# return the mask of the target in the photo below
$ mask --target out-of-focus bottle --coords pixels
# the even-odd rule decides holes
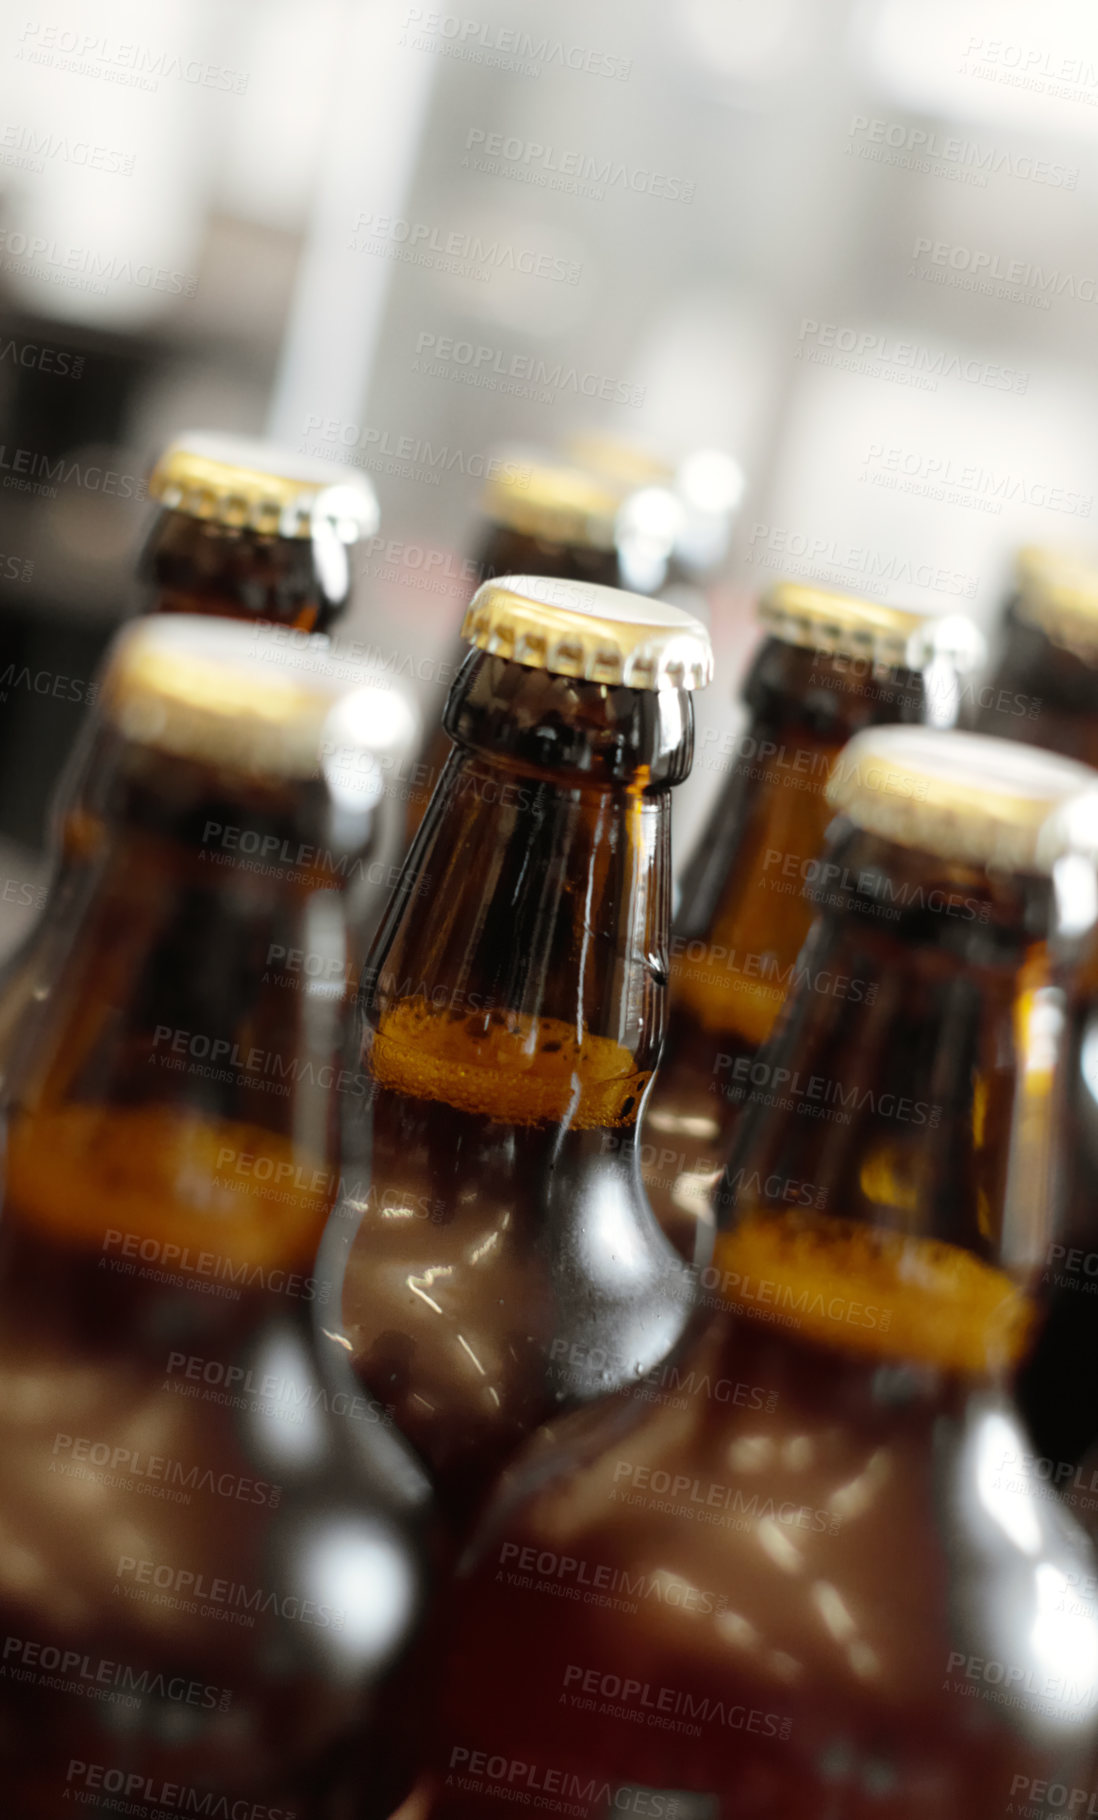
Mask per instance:
[[[830,881],[820,854],[831,812],[824,789],[839,752],[856,731],[892,722],[955,726],[963,709],[966,680],[983,659],[983,640],[969,620],[918,614],[799,583],[785,582],[772,587],[757,609],[765,636],[742,687],[749,718],[744,731],[711,737],[700,758],[725,778],[684,876],[672,941],[668,1035],[643,1122],[641,1158],[645,1184],[660,1222],[685,1256],[703,1258],[712,1242],[711,1192],[738,1110],[723,1091],[732,1069],[768,1039],[792,985],[862,1003],[870,987],[865,980],[825,971],[816,978],[797,960],[817,906],[827,901]]]
[[[708,589],[717,579],[728,555],[732,531],[745,483],[742,467],[725,449],[694,447],[675,464],[628,438],[587,432],[569,437],[567,451],[579,463],[629,489],[633,502],[627,519],[640,527],[647,522],[650,538],[657,525],[668,527],[669,546],[655,556],[661,567],[639,591],[652,591],[708,622],[709,614]],[[637,580],[627,576],[625,585],[637,587]]]
[[[409,856],[362,981],[362,1066],[372,1079],[372,1203],[364,1212],[348,1265],[343,1315],[359,1373],[427,1461],[453,1524],[462,1529],[518,1442],[557,1408],[591,1399],[650,1370],[676,1341],[689,1311],[688,1276],[656,1225],[623,1142],[635,1129],[661,1044],[669,909],[671,788],[690,771],[694,688],[707,680],[712,660],[706,630],[674,607],[585,583],[521,576],[482,585],[469,608],[463,632],[475,649],[450,693],[445,724],[454,747]]]
[[[96,760],[74,775],[63,815],[65,842],[87,861],[52,948],[55,978],[26,1030],[6,1121],[0,1254],[0,1620],[7,1645],[0,1695],[0,1773],[8,1812],[40,1820],[74,1802],[96,1814],[129,1803],[194,1813],[386,1814],[401,1792],[401,1771],[378,1706],[417,1626],[427,1581],[430,1499],[425,1475],[354,1379],[339,1328],[341,1233],[327,1218],[340,1190],[339,1105],[370,1085],[341,1055],[346,942],[339,893],[349,868],[370,865],[377,805],[335,758],[388,707],[377,689],[357,690],[288,664],[277,640],[247,628],[183,619],[136,622],[121,635],[104,670]]]
[[[1000,654],[988,683],[981,692],[977,725],[983,732],[1015,738],[1098,766],[1098,564],[1068,553],[1031,546],[1018,554],[1015,590],[1004,613]]]
[[[1034,1437],[1034,1447],[1016,1465],[1049,1492],[1057,1491],[1098,1539],[1098,931],[1092,924],[1098,902],[1098,774],[1090,787],[1052,819],[1045,832],[1046,855],[1058,888],[1062,942],[1067,951],[1082,942],[1085,949],[1068,1012],[1069,1067],[1063,1100],[1061,1176],[1063,1215],[1060,1227],[1051,1237],[1045,1258],[1045,1290],[1049,1313],[1021,1381],[1020,1399]]]
[[[514,574],[586,582],[614,588],[624,586],[618,548],[618,517],[625,489],[617,482],[597,477],[582,467],[555,461],[539,451],[516,449],[504,451],[483,491],[473,561],[477,582]],[[444,767],[452,745],[441,718],[436,723],[429,714],[426,737],[408,797],[407,838],[411,843]],[[469,655],[459,637],[444,673],[451,674]]]
[[[331,889],[338,894],[348,958],[339,964],[339,978],[301,977],[311,990],[352,996],[377,919],[397,878],[403,815],[390,781],[418,743],[419,719],[409,691],[393,678],[376,685],[362,666],[338,657],[326,640],[280,628],[235,628],[233,649],[242,657],[247,652],[272,675],[284,674],[289,687],[343,692],[353,704],[333,726],[342,743],[325,754],[326,786],[330,793],[333,831],[343,846],[331,850]],[[99,855],[98,838],[84,817],[72,812],[72,801],[83,798],[100,768],[112,765],[117,736],[109,718],[94,710],[85,722],[59,784],[51,816],[52,868],[48,900],[25,938],[0,969],[0,1107],[12,1088],[24,1028],[54,989],[73,914],[92,886]],[[306,965],[302,955],[275,957],[285,970]],[[254,866],[264,863],[265,854],[251,856]]]
[[[437,1649],[442,1693],[424,1728],[425,1779],[418,1811],[449,1820],[511,1813],[519,1791],[544,1790],[588,1813],[668,1814],[686,1792],[719,1816],[811,1814],[997,1820],[1020,1798],[1041,1803],[1050,1787],[1084,1788],[1098,1720],[1098,1615],[1092,1550],[1061,1504],[1010,1470],[1029,1442],[1010,1395],[1011,1376],[1031,1343],[1054,1207],[1055,1104],[1064,1069],[1064,984],[1049,936],[1057,918],[1038,831],[1053,804],[1080,785],[1079,767],[1002,741],[896,726],[862,731],[848,746],[828,785],[836,820],[825,851],[833,888],[808,941],[806,963],[874,984],[872,1003],[796,987],[776,1040],[728,1081],[743,1110],[719,1193],[721,1227],[703,1309],[677,1352],[635,1389],[552,1424],[511,1467],[468,1552]]]
[[[143,612],[201,614],[275,624],[308,633],[327,631],[346,609],[352,589],[348,547],[376,532],[379,514],[373,487],[360,471],[291,452],[268,442],[207,430],[180,434],[157,460],[148,487],[160,506],[139,562],[139,575],[147,590]]]

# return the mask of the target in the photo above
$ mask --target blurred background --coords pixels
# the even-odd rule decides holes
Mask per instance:
[[[174,432],[198,426],[269,434],[367,470],[381,499],[381,535],[356,548],[356,604],[342,634],[412,681],[433,718],[443,693],[431,664],[452,648],[486,464],[504,441],[559,447],[580,432],[627,437],[676,460],[695,449],[722,451],[739,499],[723,572],[709,603],[719,674],[698,707],[702,732],[731,727],[754,590],[779,574],[817,578],[897,604],[996,619],[1019,543],[1090,547],[1098,492],[1098,10],[1078,0],[599,0],[442,0],[441,8],[384,0],[19,0],[0,24],[0,941],[6,946],[39,902],[48,796],[82,717],[101,647],[135,604],[132,566],[152,512],[144,493],[151,460]],[[699,763],[676,827],[679,860],[722,773]]]

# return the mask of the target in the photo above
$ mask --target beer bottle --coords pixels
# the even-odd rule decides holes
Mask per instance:
[[[257,439],[200,430],[178,436],[157,461],[148,488],[161,507],[139,561],[139,574],[147,590],[145,613],[188,613],[272,623],[306,633],[327,631],[346,608],[352,590],[348,546],[377,531],[378,503],[368,479],[355,469],[298,454]]]
[[[524,576],[483,584],[467,611],[463,634],[473,647],[449,696],[444,723],[454,747],[381,927],[362,982],[362,1069],[372,1077],[372,1196],[348,1259],[343,1318],[361,1378],[428,1462],[451,1520],[462,1528],[510,1452],[556,1408],[597,1396],[651,1369],[677,1339],[689,1309],[688,1278],[651,1217],[630,1144],[661,1044],[670,879],[669,790],[689,772],[694,724],[690,690],[708,679],[711,657],[706,631],[676,608],[591,584]]]
[[[743,493],[744,477],[740,465],[723,449],[693,447],[675,466],[629,438],[586,432],[568,438],[568,453],[591,471],[615,479],[639,495],[634,517],[646,516],[651,529],[658,521],[669,525],[670,544],[662,553],[662,569],[652,591],[709,622],[708,590],[717,579],[727,557],[735,515]],[[671,501],[673,518],[659,496]]]
[[[368,677],[362,666],[340,658],[327,648],[327,641],[277,628],[257,629],[256,658],[294,675],[311,675],[320,687],[336,687],[344,677],[344,691],[369,707],[368,721],[342,725],[341,746],[325,754],[326,775],[333,802],[334,828],[345,831],[350,844],[333,863],[342,869],[330,881],[339,894],[347,950],[347,991],[353,994],[378,915],[398,874],[395,860],[403,818],[383,800],[393,792],[388,780],[416,746],[420,724],[408,692],[399,682],[363,690]],[[98,836],[93,825],[70,809],[71,799],[86,789],[89,776],[112,761],[115,739],[112,724],[94,711],[86,720],[61,779],[50,815],[51,883],[47,903],[21,943],[0,968],[0,1107],[9,1089],[22,1033],[55,984],[73,910],[86,890],[98,855]],[[368,851],[358,854],[354,843],[363,838],[360,822],[368,834]],[[312,986],[331,995],[337,982],[330,979]]]
[[[966,676],[982,657],[981,635],[963,617],[933,618],[795,582],[781,582],[764,595],[757,610],[765,634],[742,689],[749,720],[744,732],[710,736],[701,761],[726,776],[685,874],[672,940],[668,1036],[643,1123],[641,1158],[646,1188],[661,1224],[686,1256],[701,1256],[712,1242],[710,1195],[738,1108],[720,1092],[723,1074],[767,1040],[792,982],[864,1003],[871,985],[857,976],[807,975],[798,957],[827,878],[819,855],[830,814],[824,791],[832,765],[848,738],[863,728],[891,722],[953,725],[961,714]]]
[[[624,491],[619,483],[597,478],[580,466],[556,462],[538,452],[516,448],[503,454],[483,490],[473,563],[478,581],[515,574],[560,578],[611,587],[623,586],[617,543],[617,517]],[[452,745],[442,720],[435,722],[432,714],[408,799],[407,838],[411,843],[442,772]],[[455,668],[467,654],[460,638],[453,656]]]
[[[378,1705],[416,1626],[428,1571],[430,1501],[423,1471],[354,1379],[338,1327],[340,1232],[325,1226],[339,1187],[338,1104],[368,1086],[340,1057],[346,951],[339,896],[349,868],[369,865],[378,807],[343,761],[348,744],[391,711],[383,690],[350,688],[298,663],[272,633],[186,617],[132,622],[105,669],[96,762],[80,771],[64,809],[65,843],[87,859],[53,948],[56,975],[27,1035],[7,1114],[0,1236],[0,1631],[0,1776],[8,1812],[40,1820],[74,1802],[99,1815],[126,1805],[193,1813],[387,1814],[402,1787]]]
[[[509,1470],[456,1582],[440,1708],[430,1716],[423,1809],[435,1820],[510,1814],[521,1793],[546,1789],[578,1816],[668,1814],[671,1792],[710,1797],[719,1816],[814,1814],[995,1820],[1051,1784],[1076,1785],[1098,1724],[1098,1621],[1085,1589],[1095,1564],[1082,1533],[1055,1503],[1009,1478],[1009,1458],[1027,1444],[1008,1386],[1030,1336],[1052,1204],[1048,1184],[1061,1053],[1063,991],[1049,944],[1051,884],[1038,868],[1037,829],[1055,800],[1078,785],[1079,767],[1002,741],[895,725],[860,732],[837,762],[827,792],[839,816],[825,849],[833,884],[808,942],[809,962],[877,985],[872,1004],[796,986],[773,1043],[727,1073],[744,1106],[720,1192],[721,1228],[701,1310],[677,1353],[641,1387],[555,1423]]]
[[[1067,554],[1033,548],[1020,552],[1016,588],[1004,617],[1002,648],[988,686],[982,692],[978,726],[1098,766],[1098,568]]]
[[[1044,1261],[1044,1284],[1049,1313],[1020,1382],[1020,1401],[1033,1434],[1034,1446],[1021,1468],[1030,1472],[1043,1486],[1060,1492],[1079,1519],[1098,1538],[1098,1225],[1094,1186],[1098,1176],[1098,928],[1092,926],[1098,889],[1098,796],[1093,787],[1065,806],[1044,831],[1047,854],[1059,886],[1064,946],[1069,953],[1081,942],[1085,948],[1068,1011],[1068,1066],[1062,1125],[1062,1170],[1063,1216],[1061,1229],[1051,1236]]]

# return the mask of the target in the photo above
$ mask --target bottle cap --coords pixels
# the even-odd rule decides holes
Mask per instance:
[[[167,508],[230,528],[249,529],[270,536],[297,539],[310,538],[318,526],[329,525],[346,544],[375,533],[380,518],[377,499],[368,478],[351,468],[287,450],[265,441],[215,432],[184,432],[173,441],[157,461],[149,481],[149,494]]]
[[[503,452],[499,469],[487,482],[481,501],[481,510],[488,519],[518,533],[551,542],[611,551],[616,544],[616,521],[626,488],[577,466],[553,463],[537,452],[516,448]]]
[[[880,666],[920,671],[937,658],[947,657],[957,669],[966,672],[981,665],[985,656],[985,642],[977,627],[963,615],[935,615],[894,607],[810,584],[782,580],[769,588],[759,601],[756,613],[769,634],[787,643],[825,654],[867,659]]]
[[[943,859],[979,867],[1048,872],[1052,863],[1040,838],[1043,825],[1059,804],[1098,780],[1091,768],[1035,747],[970,733],[937,731],[927,727],[888,725],[864,730],[853,737],[838,756],[827,784],[828,801],[862,828],[908,847],[929,851]]]
[[[585,582],[526,576],[510,576],[483,583],[468,605],[461,635],[478,648],[532,668],[609,685],[652,691],[663,687],[700,688],[712,679],[713,660],[708,631],[691,614],[659,600]]]
[[[1052,642],[1070,650],[1088,662],[1098,660],[1098,562],[1080,556],[1039,546],[1028,546],[1017,553],[1016,562],[1019,589],[1015,609],[1017,618],[1042,630]]]
[[[100,689],[104,715],[129,740],[181,758],[260,776],[302,780],[323,777],[336,797],[358,807],[382,795],[384,758],[411,750],[417,737],[417,716],[404,692],[377,680],[364,666],[337,656],[326,638],[284,633],[203,616],[182,615],[134,620],[118,635],[107,657]]]

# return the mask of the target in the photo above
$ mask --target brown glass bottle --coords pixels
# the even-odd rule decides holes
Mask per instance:
[[[65,849],[83,855],[83,876],[54,944],[55,978],[23,1037],[7,1115],[0,1251],[1,1632],[0,1777],[7,1813],[43,1820],[72,1804],[104,1817],[130,1802],[142,1811],[292,1813],[304,1820],[389,1811],[403,1784],[382,1701],[416,1627],[425,1591],[430,1500],[424,1474],[353,1377],[337,1324],[343,1235],[327,1218],[340,1189],[338,1104],[368,1087],[340,1057],[346,941],[339,899],[349,868],[370,864],[377,804],[328,763],[385,703],[287,662],[274,635],[186,618],[139,622],[125,631],[105,671],[96,763],[79,773],[63,812]]]
[[[1004,615],[1000,654],[992,677],[980,694],[979,727],[1098,766],[1098,570],[1075,557],[1032,548],[1020,553],[1016,588]]]
[[[555,462],[530,451],[514,450],[488,481],[481,499],[481,521],[473,553],[477,583],[510,575],[549,577],[616,588],[626,586],[620,566],[616,523],[624,492],[622,485],[597,478],[583,467]],[[407,837],[410,844],[440,778],[452,745],[442,719],[429,726],[408,801]],[[466,649],[459,639],[456,662],[464,661]]]
[[[378,529],[377,501],[368,480],[356,470],[298,455],[262,441],[211,432],[191,432],[178,437],[161,456],[150,479],[150,494],[162,505],[139,560],[139,575],[147,590],[144,613],[189,613],[275,624],[306,633],[327,631],[347,607],[352,589],[347,547]]]
[[[1061,1135],[1063,1212],[1062,1229],[1052,1236],[1045,1256],[1043,1286],[1050,1311],[1020,1383],[1020,1401],[1033,1435],[1033,1446],[1015,1463],[1018,1474],[1028,1474],[1045,1492],[1059,1491],[1075,1515],[1098,1538],[1098,1212],[1094,1199],[1098,1175],[1098,929],[1092,926],[1098,894],[1098,797],[1092,787],[1067,807],[1046,830],[1046,850],[1058,883],[1066,945],[1083,939],[1086,951],[1075,981],[1067,1018],[1068,1066]]]
[[[869,982],[826,970],[808,976],[798,958],[819,899],[829,885],[819,858],[831,812],[823,791],[843,745],[862,728],[896,722],[954,726],[962,716],[965,681],[983,651],[979,635],[967,621],[934,619],[796,583],[781,583],[760,601],[759,616],[766,635],[742,689],[750,720],[744,731],[708,741],[700,760],[726,777],[685,875],[672,940],[668,1034],[642,1131],[641,1160],[646,1187],[661,1225],[686,1257],[704,1258],[712,1241],[710,1194],[738,1109],[720,1092],[728,1070],[767,1040],[793,983],[862,1004]]]
[[[438,1820],[502,1814],[529,1791],[552,1795],[577,1817],[617,1811],[666,1818],[682,1791],[711,1800],[710,1815],[781,1820],[792,1814],[991,1820],[1036,1784],[1077,1780],[1098,1722],[1098,1614],[1085,1589],[1094,1564],[1084,1538],[1057,1506],[1002,1483],[1002,1455],[1023,1441],[1007,1382],[1027,1342],[1051,1207],[1048,1185],[1062,1001],[1049,950],[1050,890],[1036,866],[1036,829],[1057,795],[1077,785],[1075,767],[998,742],[892,727],[856,736],[830,786],[841,817],[826,847],[836,883],[808,941],[811,960],[876,982],[869,1007],[796,987],[773,1043],[735,1073],[745,1103],[719,1196],[723,1221],[703,1309],[675,1356],[640,1389],[555,1423],[511,1468],[466,1557],[439,1649],[441,1697],[425,1731],[421,1810]]]
[[[693,717],[689,689],[707,676],[710,657],[705,631],[678,610],[587,584],[514,576],[477,592],[464,631],[476,648],[453,687],[445,718],[454,749],[412,849],[364,976],[362,1068],[372,1077],[372,1206],[365,1213],[348,1262],[343,1316],[361,1378],[428,1462],[446,1510],[460,1529],[517,1443],[557,1408],[592,1398],[651,1369],[676,1340],[688,1313],[687,1276],[656,1226],[621,1138],[634,1130],[660,1047],[669,897],[669,791],[690,769]]]

